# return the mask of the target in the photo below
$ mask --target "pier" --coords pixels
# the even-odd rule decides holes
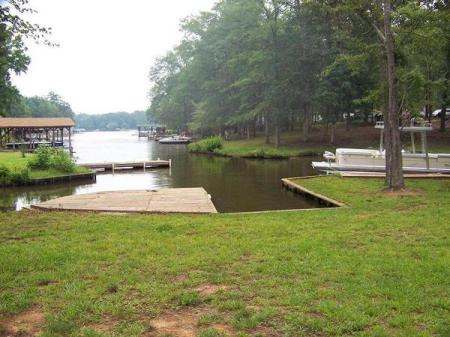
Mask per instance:
[[[32,206],[32,209],[36,209],[44,211],[70,211],[126,213],[218,213],[209,195],[204,188],[169,188],[167,189],[140,191],[104,192],[89,194],[68,196],[51,200]]]
[[[172,163],[171,159],[167,160],[163,160],[157,159],[159,160],[147,161],[141,161],[119,162],[113,162],[91,163],[82,163],[78,165],[91,169],[99,171],[105,171],[126,170],[144,169],[143,170],[154,168],[170,168]]]

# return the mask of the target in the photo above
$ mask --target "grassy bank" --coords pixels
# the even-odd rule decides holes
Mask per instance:
[[[273,137],[270,144],[265,144],[265,137],[259,133],[255,138],[247,139],[222,141],[222,147],[211,151],[207,150],[204,145],[204,140],[198,142],[199,146],[195,143],[190,145],[190,151],[196,153],[203,153],[233,157],[256,158],[283,158],[308,156],[325,153],[323,151],[333,151],[338,147],[367,148],[378,148],[379,144],[379,131],[375,129],[373,125],[353,126],[348,132],[343,124],[338,124],[336,131],[336,135],[335,144],[329,144],[329,135],[325,135],[325,129],[318,127],[312,130],[308,141],[302,141],[301,131],[296,131],[284,132],[281,137],[281,146],[275,149]],[[428,138],[429,148],[430,152],[450,153],[450,130],[443,133],[438,131],[438,127],[434,126],[435,130],[429,134]],[[410,135],[406,133],[402,133],[404,148],[408,150],[410,146]],[[416,139],[416,146],[419,146],[420,142],[418,136]]]
[[[330,151],[330,146],[326,147],[325,144],[310,144],[302,146],[281,146],[277,148],[271,144],[265,144],[265,139],[261,136],[250,139],[240,140],[232,140],[228,141],[222,140],[222,146],[213,150],[209,150],[205,144],[209,142],[209,139],[201,140],[189,146],[189,151],[193,153],[212,154],[219,156],[230,157],[254,158],[271,159],[278,159],[294,157],[311,156],[323,153],[326,149]],[[335,147],[331,147],[332,150]]]
[[[24,158],[21,152],[0,152],[0,166],[7,168],[11,174],[24,175],[23,179],[33,179],[48,178],[64,176],[74,174],[88,173],[90,171],[83,167],[79,166],[75,166],[72,172],[69,173],[62,170],[50,167],[44,170],[42,169],[35,169],[29,168],[29,162],[35,158],[35,154],[25,154]],[[23,183],[27,183],[24,180]]]
[[[351,208],[317,210],[313,211],[254,214],[120,216],[107,215],[25,212],[0,214],[0,323],[4,331],[31,331],[47,336],[305,336],[448,336],[450,332],[450,236],[449,181],[408,181],[408,194],[385,194],[381,181],[322,177],[300,182],[308,188],[348,204]]]

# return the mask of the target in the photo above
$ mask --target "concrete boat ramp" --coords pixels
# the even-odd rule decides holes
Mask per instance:
[[[202,188],[171,188],[169,189],[134,191],[102,192],[93,194],[75,195],[54,199],[33,206],[31,208],[46,211],[74,211],[97,212],[138,213],[218,213],[209,194]]]

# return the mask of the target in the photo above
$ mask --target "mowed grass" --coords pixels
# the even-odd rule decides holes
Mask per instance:
[[[330,146],[318,144],[305,144],[297,146],[292,145],[288,146],[281,146],[277,148],[272,144],[265,144],[265,140],[264,137],[257,137],[249,140],[243,140],[225,141],[222,149],[216,151],[218,154],[226,156],[248,157],[269,158],[284,158],[293,157],[310,156],[323,153],[326,149],[330,149]]]
[[[408,180],[408,194],[385,194],[381,180],[345,179],[334,177],[321,177],[297,182],[311,189],[347,204],[349,208],[255,214],[185,215],[109,215],[25,212],[0,214],[0,323],[28,310],[41,310],[45,315],[42,330],[42,336],[158,336],[150,321],[169,312],[184,314],[207,307],[211,312],[198,318],[199,336],[222,336],[210,325],[217,321],[227,325],[238,336],[450,336],[450,180]],[[195,288],[205,285],[218,285],[225,289],[211,294],[200,294]],[[112,323],[107,331],[98,325],[105,321]]]
[[[24,158],[21,152],[0,152],[0,165],[4,165],[13,171],[19,171],[27,167],[28,161],[33,158],[34,154],[27,153]],[[63,176],[67,175],[67,173],[61,171],[53,168],[46,170],[42,170],[30,169],[29,173],[31,179],[40,178],[45,178]],[[80,166],[76,166],[75,172],[70,174],[75,174],[86,173],[90,171],[85,168]]]
[[[282,158],[308,156],[325,153],[323,151],[334,151],[337,147],[366,148],[373,148],[378,149],[379,145],[379,130],[375,129],[373,125],[362,125],[354,124],[348,132],[343,123],[338,123],[336,130],[335,144],[330,144],[329,139],[330,129],[327,134],[324,128],[316,126],[311,130],[310,139],[306,142],[302,140],[302,134],[301,130],[290,131],[281,133],[281,144],[279,148],[275,148],[273,134],[270,138],[270,144],[265,144],[265,138],[262,134],[258,133],[257,137],[249,139],[229,140],[223,142],[223,148],[219,150],[215,150],[213,154],[233,157]],[[450,131],[438,132],[438,126],[435,121],[434,126],[435,130],[428,135],[429,152],[450,153]],[[403,148],[411,152],[410,133],[402,133]],[[417,149],[420,150],[420,140],[417,134],[415,140]],[[450,127],[450,123],[448,123],[448,130]]]

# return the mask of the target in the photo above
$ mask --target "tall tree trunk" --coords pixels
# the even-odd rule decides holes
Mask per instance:
[[[336,123],[335,121],[332,123],[331,130],[330,142],[333,146],[335,143],[335,139],[336,127]]]
[[[347,113],[346,124],[346,131],[350,131],[351,117],[351,113],[349,109]]]
[[[324,133],[323,131],[322,137],[322,141],[326,141],[327,137],[328,139],[329,127],[329,123],[328,120],[325,124]]]
[[[446,120],[446,106],[445,104],[441,107],[440,124],[440,130],[441,132],[445,132],[446,126],[445,128]]]
[[[279,148],[280,142],[280,129],[278,121],[275,126],[275,148]]]
[[[398,190],[404,187],[402,164],[401,141],[400,137],[397,95],[397,83],[395,63],[394,41],[391,29],[391,15],[392,9],[390,0],[383,0],[383,9],[385,44],[387,59],[388,100],[388,104],[387,115],[384,122],[384,127],[386,146],[386,183],[389,188],[394,190]]]
[[[431,99],[431,94],[429,88],[427,88],[426,91],[425,97],[427,102],[425,106],[425,119],[426,119],[430,122],[431,122],[432,114],[432,107],[430,103],[429,103]]]
[[[309,140],[310,122],[311,117],[310,104],[308,103],[304,103],[304,114],[303,118],[302,137],[304,142],[306,142]]]
[[[440,132],[444,132],[446,128],[446,108],[449,108],[449,100],[448,93],[450,82],[450,42],[447,42],[447,56],[446,73],[446,77],[443,96],[442,103],[440,122]]]
[[[270,144],[270,131],[269,124],[268,113],[266,113],[264,118],[265,134],[265,144]]]

